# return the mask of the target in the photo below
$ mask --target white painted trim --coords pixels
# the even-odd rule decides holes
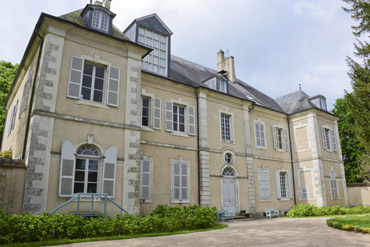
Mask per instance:
[[[230,112],[226,109],[224,110],[219,110],[219,127],[220,141],[226,143],[230,143],[235,144],[235,140],[234,125],[234,117],[232,112]],[[229,120],[230,118],[229,126],[230,124],[230,140],[223,140],[222,137],[222,124],[221,117],[222,115],[226,115],[230,117]]]

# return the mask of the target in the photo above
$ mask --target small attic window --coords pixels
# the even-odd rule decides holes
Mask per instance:
[[[228,93],[228,86],[227,79],[223,76],[215,76],[203,82],[206,85],[210,88],[216,90],[220,92],[227,93]]]
[[[311,103],[315,105],[316,107],[325,111],[327,111],[326,99],[325,97],[321,95],[318,95],[310,98]]]
[[[109,15],[106,13],[102,11],[98,10],[94,10],[93,13],[92,21],[91,26],[97,29],[98,29],[102,30],[106,32],[108,31]]]

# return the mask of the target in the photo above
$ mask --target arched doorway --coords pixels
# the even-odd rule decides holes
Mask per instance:
[[[222,172],[222,209],[227,210],[231,213],[236,213],[237,201],[237,188],[234,170],[230,167],[226,167]]]

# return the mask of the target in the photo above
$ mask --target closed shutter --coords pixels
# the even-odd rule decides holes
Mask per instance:
[[[9,136],[12,130],[12,125],[14,114],[14,110],[15,110],[13,106],[10,116],[10,118],[8,124],[8,131],[7,136]]]
[[[79,99],[80,97],[80,91],[83,74],[83,69],[84,59],[82,58],[76,57],[72,57],[71,59],[71,63],[68,88],[67,96],[73,98]]]
[[[275,149],[278,149],[278,141],[277,134],[277,130],[276,126],[272,126],[273,138],[273,144]]]
[[[20,117],[27,107],[28,101],[28,97],[31,83],[32,77],[32,71],[30,71],[29,76],[27,82],[24,87],[23,92],[21,107],[19,117]]]
[[[151,198],[151,190],[150,186],[151,180],[151,165],[149,160],[142,160],[141,163],[141,167],[140,186],[140,199],[150,200]]]
[[[153,128],[156,129],[160,130],[161,128],[161,99],[157,98],[154,98],[153,101]]]
[[[281,172],[277,171],[275,173],[275,179],[276,191],[276,195],[277,199],[281,199],[281,195],[280,180],[280,173]]]
[[[287,174],[288,184],[289,198],[291,199],[293,198],[293,194],[294,194],[293,190],[293,186],[292,177],[288,171]]]
[[[188,134],[191,135],[195,135],[195,111],[194,107],[190,106],[188,108]]]
[[[115,176],[116,172],[117,156],[117,147],[113,146],[109,148],[108,148],[105,153],[105,157],[103,171],[103,187],[102,189],[103,193],[107,193],[108,197],[114,197],[115,189]]]
[[[173,129],[173,102],[169,101],[166,101],[165,104],[165,130],[168,131],[172,131]]]
[[[325,131],[325,127],[321,127],[322,135],[323,142],[323,146],[324,150],[327,150],[327,144],[329,140],[327,140]]]
[[[63,140],[62,144],[61,157],[60,171],[59,192],[59,196],[62,197],[72,197],[73,195],[74,174],[75,164],[75,149],[72,143],[68,142],[70,141]]]
[[[113,106],[118,106],[119,99],[119,95],[120,75],[120,69],[116,67],[110,66],[109,69],[108,91],[107,94],[107,104]]]
[[[255,134],[256,146],[259,147],[261,146],[260,136],[259,123],[257,122],[255,122]]]
[[[335,135],[335,131],[334,130],[330,130],[330,134],[332,142],[332,149],[335,151],[337,151],[337,144]]]
[[[284,150],[287,151],[289,151],[289,144],[288,133],[286,129],[283,129],[282,131],[283,135],[282,139],[283,138],[284,145],[282,146],[284,146]]]
[[[259,123],[260,128],[258,129],[260,129],[261,145],[262,147],[266,147],[265,136],[265,128],[264,123],[259,122],[261,123]]]
[[[175,201],[179,201],[180,199],[180,180],[181,176],[180,171],[181,164],[179,163],[175,163],[173,164],[172,173],[172,200]]]
[[[189,165],[185,163],[181,164],[181,199],[184,201],[188,201],[189,199]]]

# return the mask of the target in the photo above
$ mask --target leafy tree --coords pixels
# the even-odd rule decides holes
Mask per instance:
[[[13,65],[9,62],[4,61],[0,61],[0,143],[3,135],[4,125],[4,124],[6,116],[6,112],[2,107],[6,98],[18,68],[18,64]]]

